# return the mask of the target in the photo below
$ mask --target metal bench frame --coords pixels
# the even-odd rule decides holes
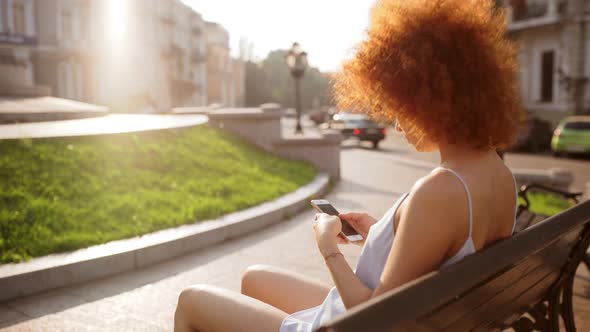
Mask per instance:
[[[530,317],[522,317],[510,326],[517,332],[539,330],[544,331],[559,331],[559,315],[563,319],[565,327],[568,332],[576,330],[573,310],[573,285],[577,268],[582,261],[590,271],[590,256],[585,252],[590,244],[590,237],[579,240],[579,249],[574,250],[573,255],[577,254],[581,257],[572,257],[571,261],[565,268],[560,278],[554,287],[554,291],[548,295],[544,301],[539,303],[528,312]],[[530,202],[528,198],[528,193],[532,191],[539,191],[552,193],[561,196],[578,204],[583,192],[569,192],[539,184],[526,184],[521,187],[519,191],[519,196],[525,201],[524,205],[519,206],[518,216],[530,208]],[[535,218],[531,218],[526,221],[523,228],[529,227]],[[584,233],[588,233],[587,229]]]

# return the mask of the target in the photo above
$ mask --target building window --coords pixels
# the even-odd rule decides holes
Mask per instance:
[[[553,102],[554,71],[554,60],[555,58],[554,51],[547,51],[542,53],[541,70],[542,75],[541,78],[541,102]]]
[[[176,73],[177,77],[183,77],[184,75],[182,59],[178,58],[176,60]]]
[[[26,34],[26,16],[25,5],[20,2],[13,2],[12,5],[13,29],[15,34],[19,34],[22,35]]]
[[[57,84],[59,97],[69,99],[78,99],[78,93],[81,92],[79,87],[76,83],[77,75],[76,76],[74,65],[73,67],[71,63],[66,62],[60,63],[57,67]]]
[[[225,62],[224,57],[225,56],[221,55],[219,57],[219,70],[223,72],[225,68]]]
[[[225,106],[227,106],[227,102],[226,100],[227,96],[226,85],[223,79],[220,82],[220,103]]]
[[[75,99],[78,100],[83,100],[84,92],[84,75],[82,66],[78,63],[76,63],[74,72],[75,84],[75,94],[76,92]]]
[[[541,17],[547,14],[548,8],[548,0],[512,0],[510,4],[512,6],[514,18],[516,21],[529,19],[534,18]]]
[[[61,14],[60,20],[61,38],[65,39],[66,40],[72,40],[73,34],[73,22],[72,13],[69,9],[65,9],[61,11],[60,16]]]

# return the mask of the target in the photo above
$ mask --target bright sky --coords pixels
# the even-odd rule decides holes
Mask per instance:
[[[335,0],[181,0],[204,16],[205,20],[217,22],[224,26],[230,33],[230,45],[233,55],[238,55],[240,38],[245,36],[254,46],[254,57],[260,59],[264,59],[270,50],[290,48],[293,42],[297,41],[308,54],[310,65],[318,67],[323,71],[336,71],[344,59],[351,56],[351,50],[362,38],[369,21],[369,11],[375,0],[355,0],[351,1]]]

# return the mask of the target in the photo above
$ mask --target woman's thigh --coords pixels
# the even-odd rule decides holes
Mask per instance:
[[[245,331],[278,332],[283,320],[288,314],[272,306],[247,296],[229,290],[207,285],[196,285],[186,288],[180,295],[175,315],[175,331],[201,331],[210,332],[223,331],[228,332]]]
[[[241,290],[243,294],[250,296],[269,304],[288,313],[292,313],[319,305],[323,302],[331,287],[306,276],[286,270],[266,265],[255,265],[248,268],[244,273],[242,277],[242,285]]]

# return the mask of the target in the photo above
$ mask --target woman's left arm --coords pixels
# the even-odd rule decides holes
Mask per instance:
[[[445,184],[445,179],[436,179],[430,183],[424,183],[416,188],[407,199],[395,234],[395,238],[378,285],[371,296],[377,296],[435,270],[439,268],[461,236],[467,236],[469,227],[468,216],[468,209],[465,199],[464,193],[458,190],[446,190],[442,189],[456,184],[454,183]],[[437,186],[442,181],[442,186]]]
[[[457,200],[462,201],[465,197],[457,197],[452,194],[441,195],[439,190],[433,190],[432,186],[420,186],[407,198],[396,233],[394,241],[378,286],[375,290],[370,289],[360,281],[339,251],[336,238],[341,229],[340,220],[336,217],[324,214],[320,214],[314,226],[317,242],[321,253],[326,259],[326,264],[346,308],[350,308],[367,300],[421,276],[438,268],[451,248],[457,236],[458,226],[463,226],[467,230],[468,224],[463,225],[456,220],[462,221],[462,210],[456,208]]]

